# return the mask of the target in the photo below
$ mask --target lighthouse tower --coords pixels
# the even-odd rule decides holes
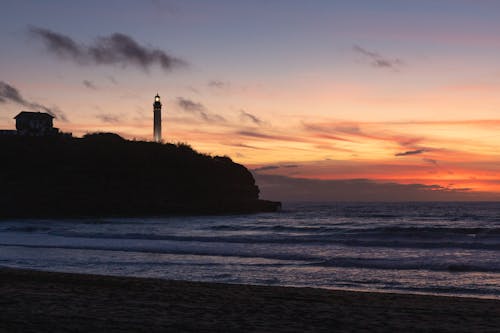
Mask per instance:
[[[154,106],[154,141],[157,142],[161,142],[162,138],[162,130],[161,109],[162,105],[160,101],[160,96],[157,94],[154,99],[153,108]]]

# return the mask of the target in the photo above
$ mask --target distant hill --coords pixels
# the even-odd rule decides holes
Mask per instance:
[[[112,216],[164,215],[169,214],[206,214],[247,213],[278,210],[279,203],[258,199],[259,190],[251,173],[243,166],[234,162],[228,157],[214,157],[196,152],[188,144],[162,144],[150,142],[126,140],[113,133],[97,133],[80,138],[62,137],[36,137],[6,136],[0,137],[1,160],[0,165],[0,217]]]

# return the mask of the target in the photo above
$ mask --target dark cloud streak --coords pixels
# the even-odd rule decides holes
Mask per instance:
[[[85,53],[85,49],[81,46],[77,44],[74,40],[67,36],[62,35],[46,29],[35,27],[30,27],[29,30],[30,35],[35,37],[41,39],[49,51],[63,58],[70,59],[80,62],[84,60]]]
[[[3,81],[0,81],[0,102],[5,103],[10,102],[18,104],[22,106],[49,113],[57,119],[64,122],[68,122],[68,119],[62,111],[55,107],[50,108],[46,106],[36,102],[30,101],[24,98],[21,94],[18,89],[11,85]]]
[[[244,148],[248,149],[261,150],[269,150],[268,148],[258,147],[246,144],[240,143],[230,143],[225,145],[236,147]]]
[[[251,170],[255,172],[262,171],[275,170],[280,168],[280,166],[267,165],[269,166],[264,166],[257,168]]]
[[[249,121],[259,126],[263,124],[263,121],[256,116],[243,110],[240,110],[240,118],[244,121]]]
[[[121,65],[123,68],[129,65],[138,67],[146,70],[154,65],[158,65],[165,70],[171,70],[175,68],[184,66],[187,64],[184,60],[170,55],[162,50],[141,45],[129,36],[119,33],[115,33],[108,36],[98,37],[92,44],[88,45],[78,43],[69,37],[43,28],[35,27],[30,27],[29,30],[30,35],[42,41],[48,51],[63,59],[72,60],[81,65],[95,64],[98,65]]]
[[[403,156],[416,155],[421,154],[427,151],[424,149],[418,149],[416,150],[408,151],[395,154],[395,156]]]
[[[120,117],[116,115],[108,114],[99,114],[95,116],[97,118],[103,122],[106,123],[117,123],[120,121]]]
[[[226,122],[225,118],[219,115],[210,113],[208,112],[206,107],[202,104],[182,97],[177,97],[177,104],[181,109],[185,111],[196,115],[206,122]]]
[[[285,141],[298,142],[302,141],[299,138],[287,136],[276,135],[266,134],[258,132],[255,132],[247,130],[242,130],[235,133],[236,135],[254,138],[256,139],[267,140],[274,140]]]
[[[191,100],[182,97],[178,97],[177,99],[177,103],[183,110],[192,112],[195,111],[205,111],[206,109],[204,105],[198,102],[195,102]]]
[[[364,57],[368,59],[373,67],[381,68],[385,68],[397,70],[403,63],[400,59],[391,59],[381,55],[378,52],[370,51],[357,45],[353,45],[353,50]]]
[[[117,85],[118,83],[118,82],[114,77],[110,75],[111,76],[108,76],[109,81],[114,84]]]
[[[435,166],[438,166],[438,161],[434,159],[427,158],[423,158],[422,160],[427,163],[431,164]]]
[[[97,88],[94,83],[88,80],[83,80],[82,83],[85,87],[93,90],[97,90]]]
[[[208,86],[214,88],[222,89],[228,87],[229,85],[229,83],[217,80],[212,80],[208,82]]]

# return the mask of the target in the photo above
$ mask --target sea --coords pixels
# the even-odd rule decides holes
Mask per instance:
[[[12,219],[0,221],[0,266],[62,272],[69,272],[227,283],[307,287],[364,291],[427,294],[500,299],[500,203],[294,203],[284,205],[281,212],[245,215],[174,217],[50,219]]]

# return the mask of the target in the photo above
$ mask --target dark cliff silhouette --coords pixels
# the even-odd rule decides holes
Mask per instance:
[[[0,164],[0,217],[106,216],[184,214],[246,213],[277,210],[281,204],[258,199],[259,190],[252,175],[244,166],[235,163],[228,157],[214,157],[198,153],[186,144],[162,144],[140,141],[128,141],[113,133],[88,134],[83,138],[59,137],[33,137],[11,136],[0,137],[0,146],[2,157]]]

